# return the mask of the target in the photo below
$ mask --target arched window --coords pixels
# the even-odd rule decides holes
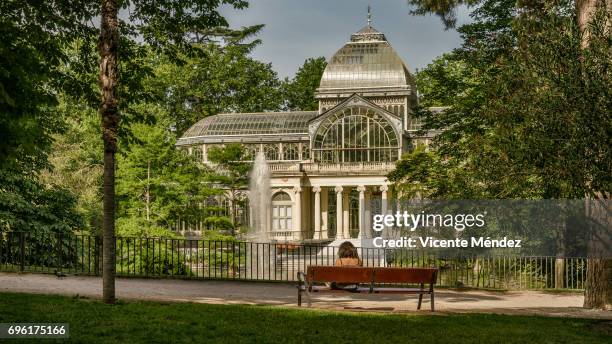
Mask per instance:
[[[355,106],[345,109],[326,118],[319,126],[313,140],[313,156],[316,162],[329,162],[333,163],[379,161],[394,161],[398,159],[399,141],[394,129],[384,116],[366,107]]]
[[[203,161],[203,151],[201,147],[195,147],[192,149],[192,153],[196,159],[196,160],[200,162]]]
[[[266,160],[271,161],[279,160],[279,148],[277,144],[268,144],[264,146],[264,152],[266,159]]]
[[[284,231],[292,229],[292,204],[290,196],[284,192],[279,192],[273,195],[272,202],[272,229],[276,231]]]
[[[250,161],[255,160],[255,158],[259,149],[259,145],[245,145],[245,159],[246,161]]]
[[[299,160],[299,147],[297,143],[284,143],[283,146],[283,160]]]
[[[309,144],[305,143],[303,144],[302,145],[302,155],[301,159],[304,160],[309,160],[310,158],[310,149]]]

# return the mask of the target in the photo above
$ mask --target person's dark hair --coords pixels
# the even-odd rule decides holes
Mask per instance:
[[[341,258],[355,258],[359,259],[358,251],[357,250],[355,246],[350,242],[347,241],[342,243],[339,247],[338,252],[338,257]]]

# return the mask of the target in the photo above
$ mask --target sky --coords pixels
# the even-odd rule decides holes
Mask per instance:
[[[441,20],[435,16],[414,16],[409,14],[411,9],[406,0],[251,0],[247,10],[236,10],[224,7],[222,12],[233,28],[258,24],[266,24],[258,38],[264,42],[253,52],[253,57],[264,62],[270,62],[280,77],[292,77],[307,58],[323,56],[328,59],[348,41],[352,33],[357,31],[367,24],[367,7],[370,3],[372,10],[372,26],[385,34],[388,40],[405,62],[411,72],[423,68],[436,57],[459,46],[461,41],[458,33],[454,30],[445,30]],[[462,8],[458,12],[459,23],[466,22],[468,18],[468,9]]]

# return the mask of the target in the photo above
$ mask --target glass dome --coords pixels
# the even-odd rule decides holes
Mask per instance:
[[[412,78],[403,61],[387,41],[384,35],[370,26],[367,26],[351,36],[351,42],[346,43],[341,49],[336,52],[329,62],[323,74],[320,84],[319,91],[335,89],[351,89],[393,87],[406,87],[412,84]]]

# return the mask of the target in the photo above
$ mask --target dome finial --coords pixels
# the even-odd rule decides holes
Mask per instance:
[[[371,21],[372,23],[371,16],[371,7],[368,3],[368,5],[367,12],[368,10],[367,17],[367,21],[368,27],[371,27]]]

